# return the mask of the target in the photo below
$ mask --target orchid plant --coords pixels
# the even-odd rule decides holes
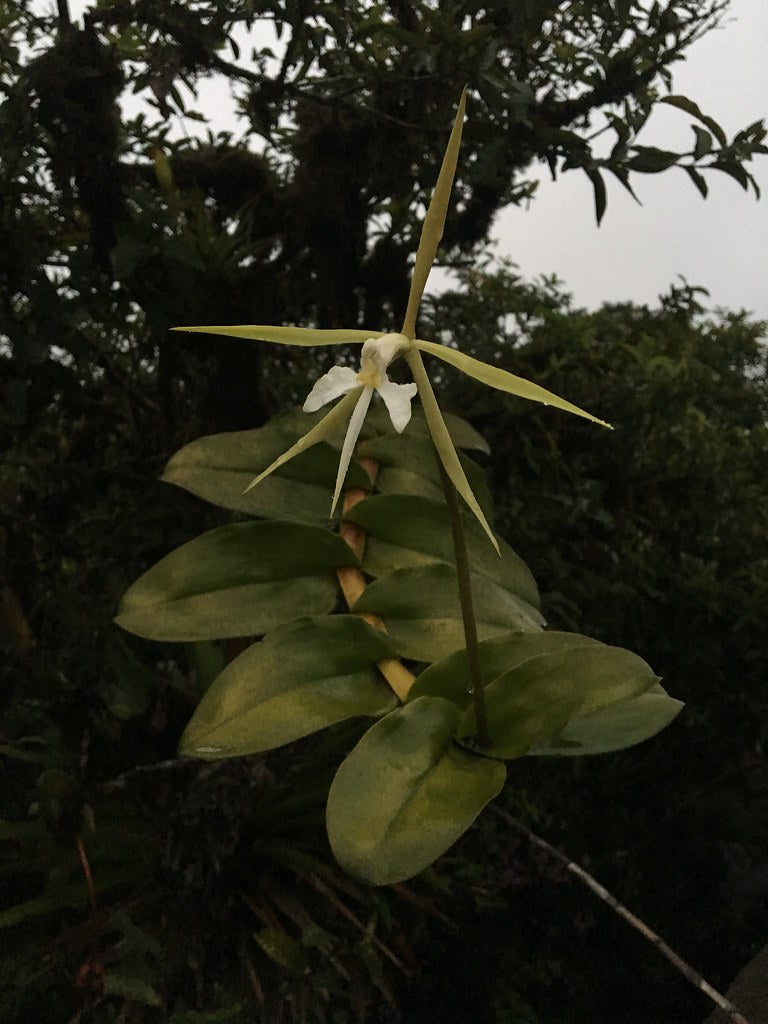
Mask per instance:
[[[577,634],[545,631],[537,587],[528,567],[490,527],[490,500],[481,470],[464,452],[488,447],[468,423],[440,412],[421,354],[433,356],[493,388],[607,424],[537,385],[445,345],[416,338],[416,315],[443,230],[458,157],[466,98],[460,102],[418,247],[402,331],[328,330],[283,326],[225,326],[176,328],[286,345],[362,345],[360,369],[335,365],[314,384],[302,410],[282,414],[258,430],[204,437],[175,453],[163,478],[221,506],[255,517],[210,531],[170,553],[135,582],[123,598],[117,620],[124,628],[154,640],[203,642],[236,636],[254,640],[214,678],[181,739],[182,754],[211,759],[261,753],[351,718],[375,718],[338,769],[328,797],[327,826],[332,851],[346,871],[375,885],[397,882],[423,870],[450,846],[503,787],[509,758],[606,753],[648,739],[672,720],[682,706],[665,692],[649,666],[634,654]],[[403,356],[413,382],[395,384],[386,371]],[[387,411],[370,407],[375,392]],[[459,498],[474,516],[465,520]],[[410,407],[418,393],[421,409]]]
[[[492,544],[497,547],[496,539],[460,465],[421,358],[420,352],[436,357],[482,383],[501,391],[562,409],[609,428],[605,422],[534,383],[447,346],[415,338],[417,313],[442,235],[458,160],[466,103],[466,88],[462,94],[434,191],[422,228],[402,330],[399,334],[365,330],[318,330],[298,327],[238,326],[183,327],[175,329],[291,345],[343,345],[363,343],[361,367],[357,374],[349,367],[335,366],[316,383],[304,405],[304,411],[313,412],[334,399],[346,396],[331,412],[251,482],[252,488],[290,459],[332,434],[341,422],[349,420],[332,501],[333,512],[374,390],[383,398],[396,431],[401,433],[410,419],[410,401],[418,390],[430,434],[439,458],[451,482],[481,524]],[[385,373],[391,363],[404,354],[415,383],[396,386]]]

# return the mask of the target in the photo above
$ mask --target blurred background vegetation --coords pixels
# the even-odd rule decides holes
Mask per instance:
[[[703,289],[677,283],[652,307],[625,305],[576,310],[558,281],[527,282],[486,255],[493,214],[535,191],[526,174],[536,160],[590,176],[598,219],[604,214],[606,173],[632,188],[633,176],[683,166],[697,189],[715,168],[750,187],[747,160],[764,150],[762,125],[747,126],[731,140],[688,98],[677,98],[698,126],[695,151],[664,153],[638,142],[646,118],[667,93],[675,61],[724,14],[727,2],[326,3],[321,0],[104,0],[76,19],[62,0],[53,9],[26,0],[0,10],[0,590],[2,807],[0,811],[0,1009],[4,1020],[197,1024],[232,1021],[479,1021],[537,1024],[700,1022],[710,1006],[646,944],[490,814],[423,878],[373,892],[344,879],[327,850],[322,810],[333,767],[357,737],[353,723],[269,756],[209,765],[176,759],[176,742],[198,699],[233,650],[212,644],[163,647],[120,634],[111,622],[120,593],[152,562],[225,515],[156,480],[172,451],[201,434],[253,427],[306,395],[326,356],[167,331],[175,323],[277,323],[398,328],[420,217],[461,86],[468,81],[473,99],[443,258],[456,283],[425,305],[419,333],[510,368],[615,423],[614,434],[459,381],[441,365],[434,376],[445,407],[470,419],[493,446],[488,469],[500,531],[528,562],[541,585],[549,623],[637,650],[688,706],[671,728],[638,749],[590,760],[515,764],[503,804],[582,863],[721,987],[766,940],[768,861],[764,612],[768,598],[768,387],[764,325],[745,312],[707,311]],[[242,115],[242,137],[219,131],[194,109],[194,86],[216,77]],[[270,22],[281,40],[243,44],[243,32]],[[613,148],[592,146],[595,117],[607,123]]]

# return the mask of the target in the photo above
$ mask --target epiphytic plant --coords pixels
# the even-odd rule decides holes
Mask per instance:
[[[525,756],[598,754],[640,742],[663,728],[680,709],[645,662],[632,653],[577,634],[545,631],[536,584],[525,563],[491,530],[491,503],[479,466],[457,450],[488,449],[469,424],[440,412],[421,354],[432,355],[490,387],[603,422],[529,381],[465,355],[459,349],[416,338],[417,309],[441,238],[459,151],[465,103],[463,94],[421,235],[401,332],[250,326],[178,328],[278,344],[323,345],[363,344],[360,370],[336,365],[315,384],[303,409],[282,414],[258,430],[201,438],[175,454],[163,478],[225,508],[257,518],[215,529],[173,551],[142,576],[125,595],[116,621],[145,638],[175,641],[253,636],[254,641],[219,674],[203,698],[181,740],[181,753],[214,760],[269,750],[356,715],[377,719],[339,766],[327,801],[327,828],[334,855],[350,874],[374,884],[393,883],[419,873],[458,838],[505,783],[505,761]],[[387,368],[403,355],[414,383],[390,382]],[[374,391],[383,398],[388,415],[369,409]],[[337,405],[319,419],[316,411],[337,398]],[[411,402],[418,391],[422,409],[412,416]],[[461,498],[475,517],[465,522]]]

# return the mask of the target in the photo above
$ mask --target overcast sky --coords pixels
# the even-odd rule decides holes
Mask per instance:
[[[592,187],[583,172],[571,171],[552,184],[547,168],[542,169],[540,189],[528,209],[513,207],[500,214],[495,226],[499,252],[513,259],[526,277],[556,272],[579,305],[594,307],[604,301],[630,300],[652,304],[682,274],[692,284],[705,286],[710,291],[709,305],[751,310],[768,320],[768,157],[760,157],[750,165],[764,195],[759,202],[724,173],[708,173],[709,195],[704,201],[683,171],[673,169],[657,175],[636,175],[633,186],[643,205],[639,207],[618,182],[608,181],[608,206],[600,229],[595,226]],[[768,115],[768,0],[733,0],[725,24],[692,46],[687,62],[675,65],[673,91],[690,97],[722,126],[729,140],[736,131]],[[690,148],[690,117],[668,106],[655,112],[640,143],[681,150]]]
[[[593,307],[604,301],[632,300],[651,304],[683,275],[691,284],[705,286],[710,293],[709,305],[754,311],[757,316],[768,319],[768,156],[751,165],[765,197],[759,202],[722,172],[708,173],[709,197],[704,201],[683,171],[674,169],[655,175],[636,175],[633,187],[644,205],[639,206],[617,182],[608,180],[608,207],[600,229],[595,226],[592,187],[582,171],[569,171],[552,184],[546,166],[540,169],[541,184],[529,208],[513,207],[500,214],[494,227],[498,252],[513,259],[527,279],[542,274],[557,274],[578,305]],[[693,46],[686,62],[675,65],[673,90],[694,100],[724,128],[729,140],[736,131],[768,114],[768,0],[733,0],[725,23]],[[690,117],[668,106],[657,109],[639,141],[643,144],[683,150],[690,148]],[[204,82],[198,107],[213,117],[217,126],[235,128],[231,103],[225,92]],[[69,0],[73,18],[93,5],[93,0]]]

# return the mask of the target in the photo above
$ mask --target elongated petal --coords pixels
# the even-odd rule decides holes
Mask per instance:
[[[487,534],[496,551],[500,554],[498,543],[469,485],[439,408],[421,357],[417,349],[411,349],[405,356],[417,386],[428,427],[434,444],[445,470],[459,494],[476,517]]]
[[[303,411],[309,413],[315,412],[323,406],[349,392],[358,386],[357,373],[350,367],[333,366],[328,372],[316,381],[303,406]]]
[[[336,329],[330,330],[304,328],[289,326],[247,325],[226,325],[224,326],[202,326],[176,327],[171,330],[178,331],[212,334],[288,345],[307,346],[339,345],[346,344],[361,344],[370,338],[379,338],[385,332],[350,329],[351,330]]]
[[[613,430],[611,425],[550,392],[536,384],[500,368],[491,366],[460,351],[443,345],[427,341],[415,340],[415,347],[444,361],[484,384],[501,391],[557,408],[585,418]]]
[[[363,425],[373,392],[373,388],[365,387],[356,399],[356,404],[351,415],[345,439],[342,448],[336,482],[331,509],[332,516],[339,498],[356,443]]]
[[[401,433],[407,425],[411,417],[411,402],[418,390],[415,383],[399,384],[392,382],[385,373],[382,381],[376,390],[381,396],[386,406],[395,431]]]
[[[289,449],[275,460],[271,465],[251,481],[243,493],[246,493],[273,472],[294,457],[324,439],[335,431],[346,421],[356,404],[359,396],[357,390],[346,395],[333,409]]]
[[[409,338],[414,338],[417,312],[442,234],[457,164],[466,105],[466,87],[462,92],[457,111],[436,184],[423,224],[412,277],[406,313],[402,333]]]

